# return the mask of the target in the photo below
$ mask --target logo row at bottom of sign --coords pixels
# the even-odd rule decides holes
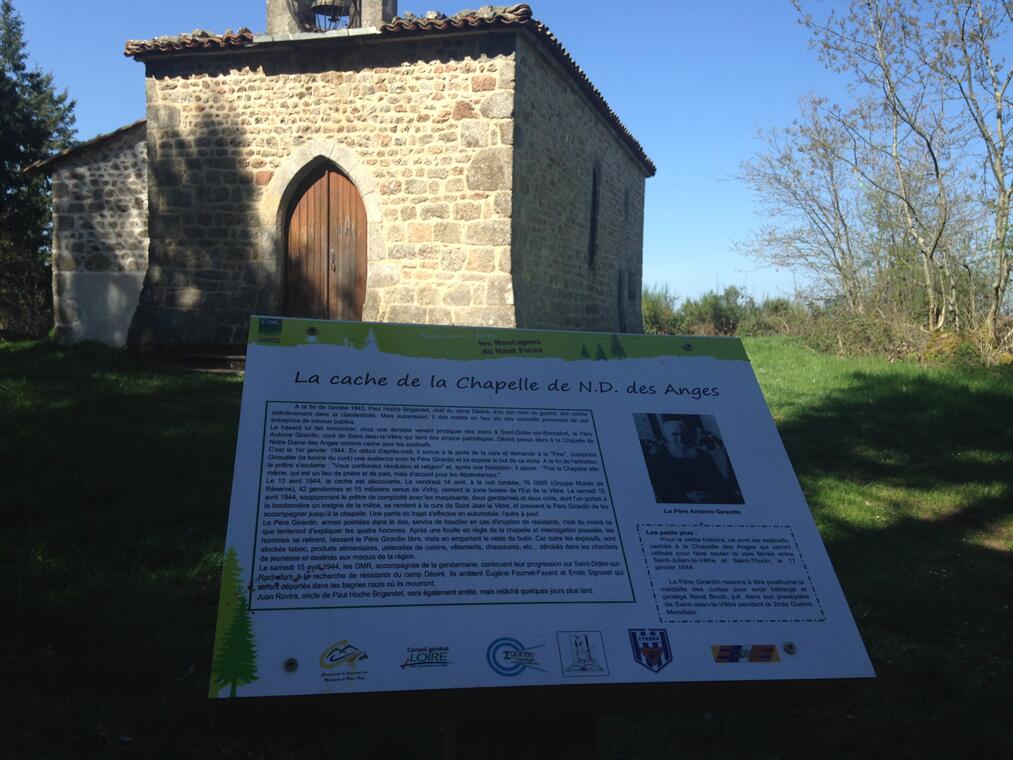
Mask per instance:
[[[546,672],[555,668],[556,651],[544,643],[527,643],[510,636],[501,636],[491,641],[486,648],[485,663],[494,673],[504,677],[515,677],[529,671]],[[559,665],[564,677],[605,677],[610,674],[601,631],[561,631],[556,634]],[[657,674],[674,661],[667,628],[636,628],[628,630],[630,654],[634,662]],[[357,680],[364,676],[370,653],[346,638],[329,646],[320,653],[319,664],[325,680]],[[780,653],[776,644],[714,644],[710,646],[712,660],[718,664],[749,663],[776,663],[780,661]],[[453,653],[450,646],[421,646],[406,648],[400,667],[404,669],[446,668],[454,664]],[[786,654],[792,654],[795,648],[790,643],[782,645]]]

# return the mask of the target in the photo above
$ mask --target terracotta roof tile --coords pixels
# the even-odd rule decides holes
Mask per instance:
[[[485,6],[477,10],[464,10],[452,16],[448,16],[439,12],[431,11],[422,16],[407,13],[380,27],[381,33],[409,32],[413,31],[432,32],[463,30],[495,26],[511,26],[529,23],[532,19],[532,12],[530,6],[523,4],[509,6]]]
[[[245,47],[252,44],[254,35],[249,29],[243,28],[235,32],[228,30],[222,35],[213,34],[204,30],[196,30],[190,34],[183,34],[172,36],[162,36],[147,40],[131,40],[126,43],[124,54],[130,58],[162,53],[171,53],[186,50],[215,50]]]
[[[110,132],[98,135],[91,139],[76,144],[45,159],[40,160],[26,167],[22,172],[27,173],[43,169],[55,169],[55,164],[66,158],[74,156],[88,149],[110,140],[138,127],[146,125],[146,120],[142,119]]]
[[[603,116],[609,121],[645,168],[648,176],[654,176],[656,168],[642,147],[608,104],[603,96],[557,38],[545,24],[533,18],[531,7],[525,3],[509,6],[484,6],[480,9],[462,11],[452,16],[432,11],[422,16],[406,14],[379,28],[380,35],[404,35],[447,34],[497,28],[518,28],[527,30],[571,73],[577,84]],[[140,58],[183,51],[212,50],[247,47],[254,44],[253,35],[248,28],[218,36],[199,30],[192,34],[157,38],[146,41],[131,41],[126,44],[125,55]]]

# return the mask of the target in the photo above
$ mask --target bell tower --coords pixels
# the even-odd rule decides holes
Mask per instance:
[[[287,35],[318,31],[327,31],[344,28],[376,28],[394,19],[397,14],[397,0],[267,0],[267,33],[272,36]]]
[[[313,0],[267,0],[267,34],[274,36],[297,34],[314,30],[314,20],[310,7]]]
[[[397,0],[360,0],[361,6],[361,21],[363,27],[377,27],[390,22],[397,16]]]

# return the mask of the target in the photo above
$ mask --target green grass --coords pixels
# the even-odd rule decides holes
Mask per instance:
[[[205,696],[241,388],[237,379],[177,373],[95,347],[61,349],[44,342],[0,345],[0,610],[0,756],[5,758],[148,757],[282,758],[437,757],[440,737],[433,727],[394,724],[301,726],[286,735],[271,730],[243,738],[211,721]],[[1013,702],[1013,493],[1013,372],[938,368],[822,356],[784,339],[753,339],[746,345],[880,677],[847,705],[822,709],[667,716],[612,716],[601,723],[604,758],[1013,757],[1010,706]]]

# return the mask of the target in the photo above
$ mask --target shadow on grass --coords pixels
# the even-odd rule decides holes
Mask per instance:
[[[828,709],[608,719],[604,725],[605,755],[618,758],[719,757],[730,758],[879,757],[904,758],[947,757],[1008,758],[1013,752],[1009,707],[1013,702],[1013,636],[1013,554],[1013,375],[972,371],[918,375],[854,373],[846,387],[781,423],[780,430],[876,668],[879,677],[847,705]]]
[[[299,727],[299,736],[280,739],[279,733],[246,739],[215,724],[209,717],[207,691],[218,584],[227,517],[241,390],[239,379],[180,372],[136,362],[124,354],[93,346],[62,349],[47,343],[0,347],[0,485],[0,578],[0,606],[4,611],[0,653],[0,744],[4,758],[121,756],[126,757],[411,757],[425,749],[435,736],[416,729],[384,731],[354,726]]]
[[[438,756],[438,732],[393,720],[385,726],[334,723],[242,737],[211,722],[206,698],[221,551],[224,540],[241,387],[237,379],[169,372],[96,347],[62,349],[43,343],[0,348],[0,516],[0,604],[5,613],[0,652],[0,741],[4,757],[404,758]],[[617,716],[602,723],[604,758],[1007,757],[1013,752],[1007,710],[1013,699],[1010,530],[1013,435],[1013,384],[1008,375],[882,373],[850,375],[848,386],[789,416],[780,428],[880,677],[850,704],[839,708],[678,716]]]

